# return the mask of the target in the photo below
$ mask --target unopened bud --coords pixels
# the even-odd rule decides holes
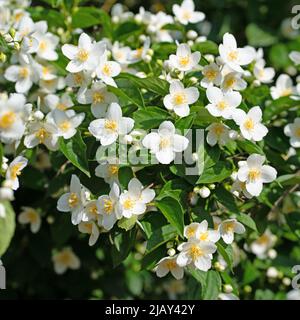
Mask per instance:
[[[192,30],[189,30],[187,33],[187,38],[190,40],[194,40],[196,39],[198,35],[196,31]]]
[[[173,257],[176,253],[175,249],[174,248],[170,248],[169,250],[168,248],[167,254],[171,257]]]
[[[229,284],[225,284],[224,287],[224,292],[227,293],[232,293],[233,289],[233,287]]]
[[[199,192],[200,197],[204,198],[208,198],[209,197],[211,193],[210,189],[206,187],[202,187],[199,191],[198,194]]]
[[[0,62],[2,63],[6,62],[7,58],[7,57],[2,51],[0,54]]]
[[[143,60],[147,63],[150,63],[152,59],[152,57],[151,56],[147,54],[144,58]]]

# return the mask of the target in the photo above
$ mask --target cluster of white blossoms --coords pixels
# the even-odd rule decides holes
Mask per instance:
[[[106,232],[112,229],[117,220],[124,218],[130,218],[133,216],[143,215],[147,211],[147,207],[155,197],[155,191],[149,187],[144,187],[137,178],[132,178],[128,184],[128,190],[120,191],[120,187],[115,182],[111,185],[111,189],[108,195],[103,195],[96,199],[91,199],[91,192],[81,184],[79,179],[76,175],[72,175],[69,192],[62,195],[59,199],[57,205],[57,209],[62,212],[71,212],[71,219],[73,224],[78,226],[79,231],[89,235],[89,245],[91,246],[95,244],[101,232]]]
[[[176,249],[180,252],[176,255],[175,250],[171,251],[171,255],[160,260],[155,269],[156,273],[158,277],[163,277],[170,272],[178,280],[182,278],[184,274],[184,267],[188,267],[195,268],[202,271],[207,271],[211,268],[213,256],[217,249],[216,243],[222,238],[226,244],[232,244],[235,233],[242,234],[246,231],[244,226],[235,219],[227,219],[221,222],[215,230],[208,228],[208,223],[205,219],[200,223],[194,222],[184,228],[184,235],[187,241],[180,244]]]
[[[161,12],[153,14],[141,7],[137,14],[125,11],[121,5],[115,5],[112,9],[112,22],[116,24],[132,19],[143,26],[145,33],[138,37],[139,45],[133,48],[119,41],[104,38],[99,41],[78,29],[73,34],[76,44],[65,43],[65,39],[49,31],[46,21],[34,22],[25,9],[12,8],[5,3],[0,9],[0,32],[9,47],[15,48],[8,64],[0,64],[3,74],[2,82],[8,83],[14,88],[12,93],[3,92],[0,96],[0,140],[5,145],[7,154],[14,154],[22,146],[22,152],[9,163],[7,158],[3,158],[2,169],[5,173],[5,179],[0,189],[0,200],[13,200],[13,191],[19,188],[19,177],[28,161],[24,156],[25,150],[40,147],[44,150],[57,151],[61,140],[70,139],[80,132],[100,143],[103,148],[115,144],[135,144],[138,149],[145,148],[161,165],[168,165],[189,146],[189,139],[176,130],[176,122],[189,116],[192,108],[201,100],[209,102],[203,108],[214,120],[206,128],[206,142],[211,147],[218,145],[221,149],[229,142],[235,140],[261,142],[268,133],[268,128],[263,123],[263,114],[260,106],[247,106],[243,101],[243,92],[249,84],[253,87],[271,83],[275,75],[274,69],[266,66],[262,49],[257,50],[250,46],[239,48],[233,34],[225,33],[216,56],[193,51],[193,45],[207,39],[191,29],[184,37],[189,40],[182,44],[183,38],[178,37],[178,32],[164,29],[165,24],[179,23],[184,25],[202,22],[206,16],[201,12],[196,12],[193,0],[184,0],[181,5],[173,5],[174,16]],[[95,168],[95,176],[102,178],[110,187],[110,192],[97,198],[83,185],[74,173],[71,178],[69,191],[61,196],[57,203],[57,209],[62,212],[71,212],[71,222],[78,227],[79,231],[89,235],[89,245],[95,245],[100,233],[110,231],[119,219],[139,218],[148,211],[149,207],[155,205],[155,191],[149,186],[145,186],[136,178],[131,178],[126,190],[122,189],[118,178],[119,164],[117,159],[107,158]],[[127,89],[118,88],[118,76],[122,73],[146,79],[155,50],[153,43],[176,42],[176,50],[164,61],[157,62],[156,68],[161,68],[159,78],[167,81],[170,87],[158,103],[162,112],[167,113],[169,118],[160,122],[155,132],[143,133],[139,141],[134,140],[140,133],[133,118],[123,107],[123,96],[117,94]],[[225,218],[216,230],[209,229],[206,220],[186,226],[184,232],[186,241],[177,246],[178,253],[164,258],[157,264],[156,273],[160,278],[170,271],[176,279],[182,279],[185,266],[205,271],[210,269],[213,256],[217,249],[216,243],[221,239],[226,245],[234,242],[234,233],[241,234],[245,232],[245,227],[234,218]],[[250,198],[260,196],[264,183],[270,183],[277,178],[277,171],[266,163],[265,156],[254,153],[244,156],[237,164],[237,171],[233,175],[232,191],[236,196]],[[275,99],[299,94],[300,86],[294,86],[291,77],[281,73],[271,91],[271,97]],[[67,268],[78,269],[81,263],[69,247],[53,256],[56,273],[63,273]],[[41,218],[37,209],[25,207],[18,218],[20,223],[29,224],[33,233],[37,232],[41,225]],[[290,139],[291,147],[300,148],[300,118],[296,118],[294,122],[286,125],[284,132]],[[62,76],[54,62],[58,60],[60,51],[67,62],[66,75]],[[201,198],[210,197],[210,190],[203,185]],[[300,62],[298,55],[294,53],[291,57],[294,61]],[[252,251],[259,255],[259,248],[253,244]],[[75,106],[85,111],[77,114]]]

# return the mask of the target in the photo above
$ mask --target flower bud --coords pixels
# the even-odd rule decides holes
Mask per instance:
[[[168,248],[167,254],[171,257],[173,257],[176,253],[175,249],[174,248],[170,248],[169,250]]]
[[[144,62],[149,63],[151,62],[152,58],[151,56],[147,54],[144,58],[144,60],[143,58]]]
[[[199,192],[200,197],[204,198],[208,198],[209,197],[211,193],[210,189],[206,187],[202,187],[199,191],[198,194]]]
[[[42,120],[44,118],[44,114],[39,110],[38,110],[34,112],[33,117],[37,120]]]
[[[268,252],[268,254],[269,258],[274,259],[277,257],[277,251],[274,249],[270,249]]]
[[[7,187],[1,187],[0,190],[0,200],[2,201],[6,200],[10,201],[14,200],[14,193],[12,189]]]
[[[224,287],[224,292],[227,293],[232,293],[233,289],[233,287],[229,284],[225,284]]]
[[[196,39],[198,35],[196,31],[192,30],[189,30],[186,35],[188,36],[186,37],[190,40],[194,40]]]
[[[278,270],[274,267],[270,267],[267,269],[267,273],[266,274],[268,278],[277,278],[278,276]]]
[[[7,57],[2,51],[0,54],[0,61],[1,63],[5,63],[7,59]]]

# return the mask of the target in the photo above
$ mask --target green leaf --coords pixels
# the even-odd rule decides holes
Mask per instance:
[[[163,96],[165,96],[169,91],[169,83],[165,80],[155,77],[140,78],[130,74],[126,73],[122,73],[117,77],[120,78],[128,79],[130,80],[136,85],[140,88],[143,88],[147,90]]]
[[[126,231],[128,231],[133,228],[137,220],[137,215],[134,215],[130,218],[123,218],[120,220],[119,220],[117,224],[119,228],[124,229]]]
[[[203,300],[217,300],[218,296],[221,291],[221,287],[222,283],[219,273],[213,270],[209,270],[207,273],[207,276],[204,290],[203,291]]]
[[[228,245],[225,249],[219,241],[217,244],[218,251],[222,256],[227,264],[230,270],[231,269],[232,271],[233,259],[233,252],[232,247]]]
[[[260,273],[256,268],[250,261],[246,261],[246,266],[245,264],[244,271],[245,269],[243,276],[243,285],[244,285],[248,284],[252,282],[260,276]]]
[[[264,121],[268,121],[272,119],[275,116],[279,114],[284,111],[286,111],[292,108],[296,107],[300,110],[300,104],[298,100],[294,100],[289,97],[281,97],[273,101],[265,108],[263,116],[264,120]]]
[[[114,240],[115,246],[113,246],[111,251],[113,263],[113,266],[116,267],[122,263],[127,257],[136,241],[136,239],[137,229],[135,228],[127,232],[122,232],[117,234],[114,238]]]
[[[283,186],[288,186],[295,185],[299,183],[300,183],[300,173],[295,173],[297,174],[289,174],[283,175],[277,178],[276,181],[277,182]]]
[[[277,42],[277,37],[270,31],[265,29],[265,28],[254,23],[250,23],[246,28],[246,35],[250,45],[252,46],[259,47],[269,46]]]
[[[299,212],[292,212],[286,215],[286,217],[287,223],[293,233],[300,239],[300,217]]]
[[[147,242],[147,249],[146,247],[147,252],[150,252],[156,249],[163,244],[173,239],[177,236],[176,228],[174,226],[170,225],[166,225],[154,230]]]
[[[87,148],[83,140],[79,131],[77,131],[76,135],[74,135],[71,139],[67,140],[65,140],[61,137],[60,136],[59,142],[59,146],[60,150],[70,162],[90,178],[90,175],[88,163],[86,153]]]
[[[0,219],[0,257],[5,253],[10,244],[10,243],[15,231],[15,213],[11,205],[8,201],[2,201],[4,202],[0,202],[1,210],[3,214],[3,217],[1,214]]]
[[[145,255],[144,256],[142,260],[142,267],[143,269],[152,270],[158,262],[161,259],[166,256],[166,248],[162,246],[160,246],[155,249],[151,251]]]
[[[258,145],[251,141],[247,140],[237,140],[237,143],[238,147],[247,153],[251,154],[253,153],[257,153],[263,155],[264,155],[264,152]]]
[[[145,106],[144,102],[143,97],[138,87],[133,84],[134,83],[126,79],[117,79],[116,82],[118,87],[108,86],[110,91],[117,95],[118,97],[124,99],[125,104],[131,103],[135,105],[139,108],[144,108]]]
[[[244,225],[255,231],[258,231],[256,225],[255,221],[248,215],[243,213],[241,213],[237,216],[237,220]]]
[[[120,40],[124,39],[124,40],[128,37],[136,33],[140,33],[141,31],[140,27],[136,23],[131,21],[127,21],[127,22],[120,24],[117,28],[114,33],[114,38]]]
[[[206,272],[199,270],[191,268],[188,268],[188,271],[192,276],[195,279],[200,283],[202,289],[202,293],[204,288],[205,288],[207,276],[207,272]]]
[[[229,209],[230,212],[235,213],[239,213],[239,211],[235,201],[235,199],[231,192],[230,192],[220,185],[215,191],[215,196],[218,202],[219,202],[228,209]]]
[[[166,110],[156,107],[146,107],[145,109],[141,109],[136,111],[133,116],[135,122],[135,126],[139,128],[141,128],[145,130],[151,129],[158,128],[161,123],[162,122],[166,120],[170,117],[168,112]]]
[[[285,44],[279,43],[271,47],[269,54],[269,58],[271,61],[271,65],[276,69],[283,69],[287,67],[291,64],[291,60],[289,58],[289,51],[288,47]]]
[[[231,175],[232,171],[232,166],[229,162],[219,161],[217,164],[212,167],[205,170],[204,171],[200,176],[197,182],[195,183],[199,184],[203,184],[220,182],[227,178]]]
[[[200,42],[193,45],[192,49],[194,50],[192,51],[200,51],[200,52],[202,55],[207,54],[211,54],[215,55],[218,54],[218,45],[215,43],[211,41],[203,41],[205,42]]]
[[[129,181],[134,177],[133,174],[132,168],[128,166],[122,166],[124,167],[120,167],[118,173],[118,178],[121,186],[123,190],[127,190]]]
[[[182,134],[184,134],[186,129],[187,130],[190,129],[193,125],[196,115],[196,113],[192,113],[188,116],[180,119],[175,122],[175,127],[179,130],[180,130]]]
[[[169,197],[166,197],[156,202],[157,207],[163,214],[170,223],[170,224],[176,228],[181,236],[183,236],[184,224],[184,212],[182,207],[180,203],[173,198]]]

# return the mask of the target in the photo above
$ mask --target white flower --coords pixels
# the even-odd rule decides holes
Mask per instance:
[[[201,12],[195,11],[195,6],[193,1],[191,0],[184,0],[180,7],[178,4],[174,4],[172,8],[174,14],[178,20],[181,24],[186,25],[189,23],[197,23],[203,21],[205,18],[205,14]]]
[[[97,77],[103,81],[105,83],[112,86],[117,87],[117,86],[113,78],[117,76],[121,71],[121,67],[119,63],[114,61],[108,61],[106,55],[105,53],[96,69],[96,73]]]
[[[287,294],[287,300],[300,300],[300,289],[294,289],[290,291]]]
[[[30,228],[32,233],[36,233],[39,231],[41,224],[41,218],[39,213],[34,209],[30,207],[24,207],[21,209],[23,209],[21,213],[19,214],[18,219],[19,223],[24,224],[30,224]]]
[[[224,124],[220,123],[213,123],[207,127],[206,130],[208,130],[208,133],[206,139],[207,143],[211,146],[213,146],[217,144],[217,143],[222,146],[226,144],[226,143],[230,141],[230,135],[229,137],[230,128]]]
[[[108,158],[103,164],[103,162],[98,165],[95,170],[95,174],[96,176],[104,179],[106,183],[110,184],[111,186],[115,181],[117,184],[119,183],[118,178],[119,165],[118,164],[118,159],[113,158],[113,159]]]
[[[92,113],[96,118],[100,118],[105,116],[107,109],[110,104],[114,102],[118,102],[118,98],[112,93],[108,91],[106,86],[101,82],[95,82],[94,84],[93,82],[91,89],[88,89],[81,94],[78,98],[78,102],[82,104],[91,104],[91,107]]]
[[[126,218],[130,218],[134,215],[140,215],[146,212],[146,205],[154,199],[155,195],[155,191],[149,188],[144,188],[140,181],[135,178],[130,180],[128,186],[128,190],[125,190],[120,196],[119,202],[120,206],[120,211],[122,215]]]
[[[176,261],[179,266],[184,267],[190,265],[202,271],[208,271],[211,267],[212,254],[216,251],[217,248],[215,244],[211,242],[202,241],[194,238],[190,238],[188,242],[183,243],[178,246],[179,254]]]
[[[184,274],[184,269],[178,265],[176,261],[177,259],[177,255],[176,255],[172,257],[167,257],[163,258],[158,262],[156,267],[155,268],[156,275],[160,278],[164,277],[165,276],[170,272],[174,277],[175,279],[179,280],[183,278]]]
[[[71,60],[67,65],[66,70],[72,73],[77,73],[83,70],[94,71],[99,63],[99,59],[104,55],[106,47],[105,43],[101,42],[93,43],[90,38],[86,33],[82,33],[79,38],[78,42],[78,46],[70,45],[71,44],[66,44],[62,46],[62,52],[67,58]]]
[[[32,64],[29,64],[21,63],[21,65],[13,65],[7,68],[4,74],[4,77],[8,80],[15,83],[15,88],[16,92],[21,93],[27,93],[32,86],[32,85],[38,81],[38,72],[32,66]]]
[[[87,222],[80,222],[78,226],[78,229],[81,233],[85,233],[90,235],[89,240],[89,246],[93,246],[96,242],[98,239],[100,233],[98,227],[94,221],[89,221]]]
[[[129,57],[129,61],[131,64],[136,63],[144,59],[146,59],[145,58],[150,47],[150,39],[151,38],[147,37],[144,42],[143,46],[134,50],[131,51]]]
[[[131,51],[130,47],[127,46],[122,48],[117,40],[113,45],[111,51],[112,49],[112,55],[114,59],[115,60],[122,65],[125,65],[129,63],[129,59]]]
[[[206,94],[208,99],[210,103],[206,107],[211,114],[216,117],[220,117],[221,116],[226,119],[232,119],[232,116],[236,109],[240,104],[242,100],[242,95],[238,92],[232,91],[224,92],[220,89],[216,87],[207,87]]]
[[[66,81],[66,85],[73,88],[79,87],[79,94],[80,94],[82,90],[86,89],[91,80],[91,73],[87,71],[80,71],[82,72],[73,73],[69,73],[66,78],[65,81]]]
[[[248,48],[238,48],[237,45],[236,40],[233,35],[229,33],[225,33],[223,37],[223,43],[219,45],[219,52],[221,57],[225,64],[226,64],[235,71],[238,72],[243,72],[243,70],[240,66],[247,65],[253,60],[253,51]]]
[[[296,93],[296,89],[293,85],[293,82],[289,75],[285,74],[281,74],[277,79],[276,81],[276,85],[270,88],[270,92],[273,99],[277,99],[281,97],[288,96],[292,95],[292,94]]]
[[[246,81],[242,79],[242,75],[240,73],[234,72],[230,72],[225,75],[221,84],[221,89],[225,91],[231,90],[235,90],[239,91],[243,90],[247,87],[247,83]]]
[[[175,158],[176,153],[184,151],[188,146],[189,140],[185,137],[181,135],[175,133],[175,127],[173,123],[169,121],[163,121],[159,127],[158,132],[152,132],[146,135],[142,141],[143,146],[148,149],[150,149],[150,152],[153,153],[158,161],[163,164],[168,164],[172,162]]]
[[[70,212],[72,213],[72,217],[71,219],[73,224],[75,225],[79,224],[82,220],[84,212],[84,207],[86,200],[85,191],[86,191],[82,186],[79,179],[76,175],[72,175],[71,180],[70,186],[70,190],[69,192],[62,195],[59,199],[57,203],[57,210],[63,212]]]
[[[47,32],[48,26],[46,21],[40,21],[35,24],[35,31],[32,35],[32,37],[38,40],[39,45],[38,43],[37,53],[38,57],[49,61],[53,61],[58,59],[58,55],[55,50],[59,42],[59,38],[51,33]]]
[[[0,137],[2,141],[6,143],[10,143],[21,139],[25,131],[25,127],[24,120],[27,120],[31,110],[31,104],[25,104],[26,100],[24,94],[11,94],[8,99],[6,98],[0,98]]]
[[[77,114],[72,109],[65,112],[57,109],[50,112],[47,116],[47,121],[50,123],[54,122],[52,123],[56,126],[57,130],[56,136],[61,136],[65,139],[69,139],[75,135],[77,131],[76,128],[81,124],[85,117],[85,113],[81,113]]]
[[[263,259],[267,257],[267,253],[269,249],[271,249],[274,245],[276,241],[276,236],[271,233],[270,230],[267,229],[261,236],[250,244],[250,248],[251,252],[255,254],[258,258]]]
[[[246,183],[241,181],[236,177],[236,178],[233,183],[231,188],[231,192],[237,196],[242,192],[245,197],[249,199],[253,198],[252,197],[252,195],[247,191],[246,187]]]
[[[235,295],[231,293],[220,293],[218,296],[219,300],[239,300],[239,298]]]
[[[48,149],[52,151],[56,151],[58,148],[58,129],[53,124],[42,121],[37,121],[39,122],[35,122],[29,123],[29,124],[27,128],[28,131],[24,139],[24,144],[28,149],[33,148],[39,144],[44,144]]]
[[[240,109],[237,109],[233,114],[233,119],[236,123],[236,124],[240,126],[240,130],[242,134],[243,137],[248,140],[259,141],[263,140],[263,138],[267,135],[268,131],[268,129],[261,123],[262,119],[262,112],[259,106],[255,106],[250,109],[246,115],[246,112]]]
[[[45,105],[51,110],[57,109],[60,110],[64,111],[74,106],[74,104],[69,94],[67,93],[65,93],[60,97],[56,95],[52,94],[47,95],[44,99]]]
[[[256,62],[254,66],[253,73],[256,78],[256,79],[260,81],[260,83],[268,83],[272,82],[275,75],[275,71],[274,68],[268,67],[269,68],[265,68],[265,64],[266,64],[265,60],[261,59]]]
[[[241,181],[246,183],[246,189],[250,194],[254,196],[258,196],[261,192],[263,187],[263,183],[269,183],[275,180],[277,175],[276,171],[273,167],[266,165],[262,165],[265,161],[265,157],[258,154],[253,154],[248,157],[247,161],[242,164],[238,171],[238,179]]]
[[[111,230],[117,220],[121,218],[118,201],[119,201],[120,194],[120,190],[117,184],[113,182],[109,195],[104,195],[99,197],[97,201],[97,207],[100,215],[98,220],[98,224],[103,227],[107,230]]]
[[[82,221],[86,222],[89,221],[98,221],[99,216],[99,212],[97,206],[97,200],[92,200],[90,201],[89,201],[85,204],[84,211],[82,219]]]
[[[223,240],[226,244],[230,244],[233,242],[234,238],[234,233],[241,234],[245,232],[246,231],[244,226],[235,219],[229,219],[222,221],[218,229]]]
[[[64,249],[57,253],[53,255],[52,259],[54,264],[54,269],[57,274],[61,274],[65,273],[68,268],[75,270],[80,268],[80,261],[71,248],[64,248]]]
[[[195,68],[198,64],[200,60],[201,56],[200,52],[196,51],[198,52],[191,53],[191,51],[190,47],[186,44],[179,44],[177,47],[176,55],[172,54],[170,55],[169,60],[170,64],[172,68],[177,69],[181,71],[186,71],[184,72],[190,71]]]
[[[204,76],[200,83],[202,87],[207,88],[211,85],[219,86],[221,84],[222,76],[219,66],[215,63],[213,62],[208,65],[204,66],[202,72],[203,76]]]
[[[134,125],[134,120],[130,118],[126,117],[122,117],[122,111],[120,106],[116,103],[111,103],[106,113],[105,118],[95,120],[91,122],[89,126],[89,130],[94,137],[98,140],[100,140],[100,143],[105,146],[114,143],[118,139],[119,135],[124,135],[130,132]]]
[[[16,191],[19,187],[19,181],[18,177],[21,173],[22,170],[27,166],[28,162],[29,161],[25,158],[21,156],[17,156],[10,164],[6,172],[6,179],[10,181],[12,185],[11,184],[11,188]]]
[[[17,27],[16,39],[20,39],[20,40],[25,37],[30,35],[31,34],[35,31],[35,24],[32,19],[28,16],[27,15],[22,17]]]
[[[194,238],[203,241],[209,241],[215,243],[220,239],[220,235],[218,230],[209,229],[208,227],[208,223],[205,219],[200,223],[195,223],[197,222],[192,223],[184,228],[184,236],[188,239]]]
[[[293,61],[295,65],[299,65],[300,63],[300,52],[298,51],[293,51],[289,54],[289,58]]]
[[[197,101],[199,97],[199,90],[195,87],[184,88],[184,85],[178,80],[174,80],[170,85],[170,94],[166,95],[163,100],[164,106],[169,110],[173,110],[177,115],[181,117],[185,117],[189,115],[190,111],[189,106]]]
[[[300,148],[300,118],[295,118],[294,122],[286,125],[284,128],[284,132],[289,138],[290,136],[290,143],[292,147],[296,148]]]

